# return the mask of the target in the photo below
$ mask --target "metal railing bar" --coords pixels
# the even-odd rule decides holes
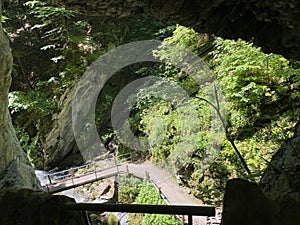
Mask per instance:
[[[65,207],[69,210],[89,211],[112,212],[122,212],[135,213],[158,214],[170,214],[198,216],[215,216],[215,207],[207,206],[199,206],[177,205],[155,205],[133,204],[125,204],[103,203],[68,203]]]

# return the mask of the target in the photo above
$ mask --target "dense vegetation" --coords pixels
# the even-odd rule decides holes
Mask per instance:
[[[20,141],[30,160],[36,168],[45,168],[51,159],[51,152],[45,152],[43,147],[45,143],[47,134],[52,128],[53,117],[65,106],[61,103],[69,89],[74,86],[89,64],[99,56],[113,48],[127,42],[154,38],[188,48],[205,60],[215,75],[226,101],[226,134],[219,153],[212,164],[204,170],[201,166],[201,161],[210,133],[210,121],[211,114],[209,104],[203,100],[203,91],[189,75],[168,64],[143,63],[127,67],[120,71],[107,83],[99,97],[96,112],[96,122],[102,139],[108,147],[111,142],[116,142],[117,146],[116,155],[130,153],[137,158],[141,157],[150,158],[152,162],[162,165],[169,159],[176,167],[174,173],[178,178],[180,183],[190,188],[194,196],[208,203],[220,203],[226,181],[233,177],[242,177],[257,181],[274,153],[283,141],[291,137],[293,128],[299,117],[300,64],[286,59],[279,55],[263,53],[260,49],[242,40],[226,40],[206,34],[199,34],[191,29],[180,26],[168,26],[142,13],[132,17],[114,21],[103,21],[99,18],[83,16],[79,12],[68,10],[59,6],[49,6],[39,1],[20,1],[6,5],[4,27],[10,37],[14,58],[13,86],[10,95],[10,108]],[[197,147],[184,156],[182,152],[186,146],[178,145],[183,130],[175,106],[179,100],[175,98],[170,102],[148,96],[141,98],[131,113],[131,129],[138,137],[146,137],[155,144],[164,122],[165,135],[161,139],[161,145],[154,145],[146,152],[137,152],[133,151],[114,138],[115,134],[111,127],[110,114],[111,106],[116,95],[127,83],[137,78],[147,76],[162,77],[175,82],[189,94],[192,104],[196,106],[201,126],[199,133],[185,136],[187,144],[189,139],[197,140]],[[142,196],[136,197],[138,191],[132,186],[127,197],[122,195],[125,202],[138,202],[149,203]],[[166,52],[163,46],[153,54],[162,59],[179,57],[176,52]],[[145,186],[142,193],[146,193],[149,187]],[[160,219],[150,217],[149,221]]]
[[[177,173],[181,174],[181,181],[192,189],[195,196],[208,201],[220,199],[225,184],[228,178],[241,177],[258,181],[260,176],[274,152],[278,149],[281,143],[292,135],[291,129],[299,118],[299,80],[300,72],[298,63],[289,62],[281,56],[272,54],[266,55],[258,48],[241,40],[234,41],[198,34],[190,29],[178,26],[171,37],[164,40],[190,48],[197,54],[203,57],[215,74],[226,100],[226,109],[227,113],[226,124],[226,139],[223,143],[222,148],[215,160],[205,172],[201,170],[200,163],[209,133],[209,115],[208,104],[200,100],[201,90],[195,89],[195,85],[188,76],[181,77],[181,72],[168,65],[159,66],[156,70],[151,68],[152,74],[160,74],[181,84],[187,91],[199,107],[198,112],[201,119],[201,128],[203,132],[198,133],[198,149],[194,150],[191,158],[187,161],[183,160],[181,155],[185,146],[178,146],[177,142],[180,132],[174,111],[170,110],[166,103],[161,101],[154,104],[147,104],[146,108],[140,107],[140,113],[135,114],[142,118],[140,123],[134,121],[133,126],[140,124],[138,129],[150,137],[152,132],[148,132],[157,126],[152,118],[159,117],[165,119],[168,129],[167,137],[161,146],[151,148],[149,152],[154,162],[160,163],[170,156],[175,155],[175,161],[180,158],[181,166]],[[156,53],[159,57],[177,57],[179,56],[169,52],[167,56],[163,50]],[[238,157],[234,148],[242,154],[242,160]],[[243,158],[247,165],[243,165]]]

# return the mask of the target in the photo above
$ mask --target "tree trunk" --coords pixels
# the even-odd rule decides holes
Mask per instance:
[[[11,83],[11,76],[13,61],[13,59],[9,45],[9,42],[7,38],[2,29],[2,25],[0,22],[0,188],[9,187],[22,188],[39,189],[39,184],[32,168],[30,165],[25,153],[21,148],[18,140],[16,136],[15,131],[12,125],[11,118],[8,109],[8,96],[9,90]],[[1,0],[0,1],[0,18],[2,17],[1,4]]]

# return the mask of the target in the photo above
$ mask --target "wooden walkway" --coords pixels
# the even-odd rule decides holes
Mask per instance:
[[[148,161],[140,163],[127,163],[119,164],[112,166],[112,161],[107,161],[108,167],[102,169],[98,169],[91,164],[86,165],[79,168],[85,167],[89,168],[90,172],[76,177],[74,172],[79,169],[75,168],[59,172],[53,173],[48,176],[52,183],[43,186],[43,190],[50,193],[55,193],[59,192],[76,187],[89,183],[103,179],[121,174],[130,174],[136,177],[144,179],[148,179],[154,186],[161,196],[167,203],[169,205],[179,205],[200,206],[204,206],[201,202],[195,199],[190,195],[183,188],[179,187],[173,178],[169,173],[162,169],[154,165]],[[194,216],[193,221],[195,225],[207,225],[207,218],[200,216]],[[56,179],[62,179],[60,180],[54,180]]]

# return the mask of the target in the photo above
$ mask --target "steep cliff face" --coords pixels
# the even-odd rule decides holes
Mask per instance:
[[[43,147],[44,151],[49,155],[45,164],[50,167],[61,166],[68,166],[66,161],[64,160],[68,155],[74,151],[76,147],[75,140],[73,132],[72,123],[72,98],[74,95],[76,88],[76,84],[75,86],[66,90],[64,94],[61,98],[59,104],[61,111],[53,116],[52,121],[53,125],[51,131],[47,134],[45,143]],[[63,160],[65,165],[60,165]]]
[[[2,30],[2,26],[0,23],[0,163],[0,188],[7,187],[21,187],[35,189],[39,189],[39,183],[35,177],[33,170],[29,164],[25,154],[21,148],[18,140],[16,136],[15,131],[12,125],[10,116],[8,110],[8,94],[11,82],[11,76],[13,60],[8,40]],[[1,0],[0,2],[0,9],[1,7]],[[0,19],[1,17],[1,11],[0,13]]]
[[[299,22],[300,14],[300,2],[295,0],[266,1],[250,0],[169,0],[165,1],[157,0],[116,0],[112,1],[104,0],[88,0],[84,1],[74,0],[55,0],[54,2],[58,4],[63,2],[67,7],[79,9],[82,13],[98,15],[102,15],[106,19],[110,17],[122,17],[132,14],[141,9],[157,17],[166,22],[170,22],[192,27],[199,32],[212,33],[225,38],[242,38],[246,40],[253,40],[255,44],[262,47],[264,51],[282,54],[288,58],[296,58],[300,59],[300,51],[298,51],[300,44],[300,26]]]

